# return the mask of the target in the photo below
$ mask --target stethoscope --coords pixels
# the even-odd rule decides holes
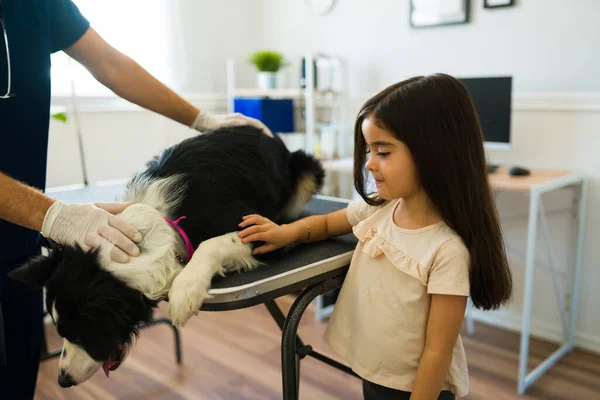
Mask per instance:
[[[0,1],[0,25],[1,25],[4,38],[5,48],[7,63],[7,90],[5,94],[0,97],[0,99],[8,99],[16,97],[15,93],[11,93],[11,69],[10,54],[8,45],[8,41],[6,29],[4,21],[3,10],[3,4],[1,0]]]

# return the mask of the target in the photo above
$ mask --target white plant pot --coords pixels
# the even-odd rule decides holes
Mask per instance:
[[[257,84],[259,89],[275,89],[277,86],[277,76],[275,72],[258,72],[257,75]]]

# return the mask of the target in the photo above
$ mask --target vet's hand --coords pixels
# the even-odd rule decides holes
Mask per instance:
[[[42,228],[42,234],[61,244],[72,244],[77,243],[85,249],[93,247],[99,247],[107,241],[115,245],[111,252],[111,258],[115,261],[122,263],[128,262],[131,256],[136,256],[140,254],[139,248],[133,243],[142,241],[142,235],[132,226],[123,220],[113,215],[121,212],[132,203],[107,203],[85,204],[66,204],[56,201],[47,211]]]
[[[243,243],[247,243],[257,241],[262,241],[266,243],[258,247],[253,250],[253,254],[261,254],[273,251],[294,242],[292,232],[288,229],[288,225],[278,225],[266,218],[256,214],[252,214],[243,217],[243,221],[238,226],[244,229],[237,234],[241,238]]]
[[[220,128],[250,125],[263,130],[265,134],[272,137],[273,135],[269,128],[260,121],[256,119],[249,117],[239,113],[220,115],[214,115],[201,111],[200,112],[191,127],[200,132],[204,132]]]

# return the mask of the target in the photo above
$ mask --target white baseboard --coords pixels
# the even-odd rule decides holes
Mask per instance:
[[[535,93],[523,92],[514,93],[512,106],[513,110],[524,111],[587,111],[596,112],[600,111],[600,93],[590,92],[591,93],[579,92],[557,93],[551,93],[537,92]]]
[[[557,93],[547,92],[513,92],[512,108],[516,111],[587,111],[596,112],[600,111],[600,92],[573,92]],[[139,111],[141,108],[114,95],[112,96],[83,96],[76,98],[81,112]],[[225,93],[188,93],[181,95],[195,105],[207,109],[225,109],[227,105],[227,97]],[[72,107],[71,98],[64,96],[52,96],[52,103],[54,107],[70,110]],[[376,93],[360,93],[349,97],[350,104],[361,104]]]
[[[77,102],[78,108],[81,113],[117,112],[145,111],[142,108],[119,97],[114,96],[77,96]],[[191,93],[180,95],[193,104],[201,109],[212,110],[217,110],[226,109],[227,105],[227,98],[225,94],[219,93]],[[73,109],[72,98],[65,96],[53,96],[51,102],[53,107],[58,110],[64,110],[68,112]]]
[[[554,112],[559,111],[566,112],[600,112],[600,92],[513,92],[512,99],[512,111],[545,111]],[[350,97],[350,101],[357,110],[365,101],[376,93],[362,93]]]
[[[507,313],[501,315],[488,313],[477,310],[473,310],[472,315],[474,320],[513,332],[520,333],[522,321],[519,315]],[[545,322],[532,320],[530,330],[531,336],[554,343],[560,343],[562,340],[562,331],[560,327]],[[600,337],[587,334],[575,333],[574,343],[576,347],[595,353],[600,355]]]

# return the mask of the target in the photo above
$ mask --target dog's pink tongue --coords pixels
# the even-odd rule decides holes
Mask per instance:
[[[116,363],[116,361],[115,361],[110,358],[108,360],[103,363],[102,367],[104,371],[107,378],[109,377],[109,372],[111,367],[113,367]]]

